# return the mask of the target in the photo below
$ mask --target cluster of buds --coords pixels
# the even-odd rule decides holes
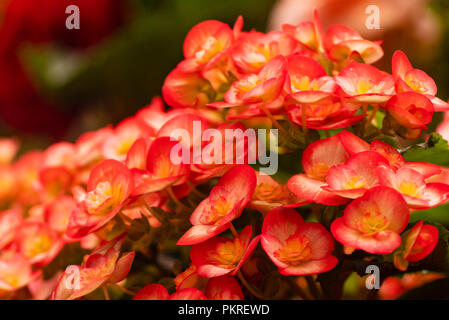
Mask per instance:
[[[448,110],[449,105],[436,97],[436,84],[425,72],[413,68],[403,52],[394,53],[392,75],[370,66],[384,55],[379,42],[363,39],[355,30],[336,24],[324,33],[316,13],[314,20],[267,33],[242,31],[243,21],[240,17],[232,28],[220,21],[206,21],[194,26],[184,41],[184,59],[167,77],[162,89],[164,101],[172,108],[167,110],[160,98],[121,123],[84,134],[75,143],[59,142],[42,151],[30,151],[14,160],[19,144],[13,139],[0,140],[0,201],[0,295],[7,298],[62,299],[80,299],[102,290],[107,299],[111,288],[136,299],[172,299],[319,298],[335,291],[318,274],[339,275],[358,271],[356,265],[377,260],[389,266],[382,277],[403,273],[431,255],[439,242],[440,231],[433,223],[411,220],[412,211],[432,208],[449,201],[448,169],[426,162],[409,161],[390,143],[417,140],[431,121],[434,112]],[[252,141],[231,138],[231,153],[216,153],[230,146],[225,134],[203,139],[208,133],[271,127],[279,130],[281,144],[274,151],[285,160],[302,153],[302,160],[292,165],[280,161],[279,174],[271,176],[258,169],[256,160],[249,157]],[[143,281],[145,269],[132,267],[136,258],[155,266],[159,276],[171,274],[171,282]],[[389,278],[380,297],[393,297],[392,288],[399,278]],[[180,129],[189,136],[174,139]],[[134,280],[132,287],[126,279],[129,274]],[[267,141],[254,141],[258,146]]]

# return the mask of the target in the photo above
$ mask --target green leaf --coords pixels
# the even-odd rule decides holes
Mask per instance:
[[[89,250],[82,249],[79,243],[72,243],[70,244],[66,244],[59,254],[54,258],[50,264],[46,265],[42,270],[43,271],[44,279],[49,279],[59,271],[65,270],[67,266],[72,265],[80,265],[82,261],[84,256],[89,253]]]
[[[432,133],[430,137],[426,147],[416,146],[410,149],[404,153],[404,158],[408,161],[422,161],[431,163],[439,165],[449,165],[449,149],[448,142],[442,138],[438,133]]]
[[[128,229],[128,236],[131,240],[136,241],[140,239],[147,234],[150,230],[150,226],[146,217],[142,215],[142,217],[138,219],[133,220],[131,225]]]
[[[437,222],[447,227],[449,226],[449,204],[444,204],[434,208],[423,210],[415,211],[411,213],[410,222],[416,222],[420,220],[425,220]]]

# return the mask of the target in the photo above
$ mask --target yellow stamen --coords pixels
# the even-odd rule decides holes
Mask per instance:
[[[384,230],[388,227],[389,223],[388,219],[378,211],[370,211],[364,213],[361,222],[357,223],[359,231],[365,235],[371,235],[375,234]]]
[[[416,196],[417,198],[418,188],[415,183],[411,182],[402,182],[399,187],[399,191],[402,193],[406,195],[412,196]]]
[[[365,187],[367,184],[367,182],[365,178],[360,176],[354,176],[347,180],[344,185],[344,189],[348,190],[351,189],[359,189]]]
[[[310,241],[304,236],[295,236],[285,240],[284,247],[275,252],[275,256],[276,255],[280,261],[293,265],[297,265],[306,261],[310,259],[311,253],[311,249],[309,246]]]
[[[358,94],[364,94],[368,92],[372,87],[372,84],[368,81],[364,79],[360,79],[357,83],[357,88],[356,90]]]
[[[240,239],[234,237],[234,240],[225,242],[218,245],[215,252],[210,252],[209,257],[214,263],[219,265],[225,268],[233,268],[237,266],[241,259],[245,251],[244,245]]]

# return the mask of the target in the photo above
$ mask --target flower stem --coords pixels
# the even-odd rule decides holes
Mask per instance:
[[[238,238],[239,234],[238,236],[238,233],[232,223],[230,223],[230,229],[232,233],[235,238]]]
[[[318,223],[321,223],[321,208],[318,204],[312,203],[311,206],[312,213],[316,219]]]
[[[149,211],[150,215],[157,219],[161,224],[167,221],[167,217],[162,216],[162,215],[151,207],[149,205],[145,204],[145,208]]]
[[[208,196],[206,195],[201,192],[189,181],[187,181],[187,184],[191,192],[192,192],[196,195],[201,198],[205,198]]]
[[[129,295],[132,296],[136,295],[136,293],[121,286],[116,284],[112,284],[110,285],[118,289],[124,293]]]
[[[261,103],[261,107],[262,109],[271,121],[274,126],[288,138],[290,138],[290,134],[282,127],[274,117],[270,111],[262,104]]]
[[[172,187],[170,186],[166,188],[166,190],[170,198],[173,202],[184,210],[186,211],[190,211],[190,208],[184,205],[176,196],[173,191]]]
[[[304,135],[304,137],[306,145],[308,144],[308,135],[307,120],[307,116],[306,112],[307,110],[305,105],[301,105],[302,117],[302,118],[301,122]]]
[[[360,134],[359,134],[362,139],[364,139],[363,138],[365,131],[366,124],[367,120],[367,109],[368,105],[366,104],[362,104],[362,112],[363,120],[360,129]]]
[[[105,300],[110,300],[110,296],[107,288],[104,284],[102,287],[102,289],[104,294]]]
[[[290,123],[290,127],[299,135],[297,136],[301,136],[302,134],[302,133],[299,129],[297,124],[291,121],[290,119],[284,111],[284,114],[283,119],[289,122]]]
[[[237,275],[242,283],[251,294],[257,298],[262,300],[266,300],[266,297],[249,283],[247,281],[244,277],[240,270],[237,273]]]
[[[380,106],[376,105],[370,115],[366,124],[367,128],[370,125],[376,114],[379,109],[379,107]]]
[[[310,299],[306,293],[291,276],[287,276],[283,278],[289,283],[291,290],[292,288],[294,292],[304,300],[310,300]]]
[[[312,295],[317,299],[319,299],[321,295],[317,286],[312,276],[308,275],[306,276],[305,276],[309,289]]]

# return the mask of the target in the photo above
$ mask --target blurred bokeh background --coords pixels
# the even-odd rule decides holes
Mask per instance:
[[[282,23],[296,23],[310,19],[314,8],[318,9],[325,27],[337,23],[349,25],[370,40],[382,40],[386,56],[376,64],[387,71],[391,70],[391,56],[394,50],[400,49],[406,52],[415,67],[422,69],[434,78],[438,85],[439,97],[446,100],[449,96],[449,0],[228,0],[224,1],[206,0],[0,0],[0,136],[17,136],[22,142],[22,152],[34,148],[43,148],[57,140],[74,141],[82,132],[95,129],[110,123],[116,123],[148,104],[154,95],[159,95],[164,78],[182,58],[183,39],[191,27],[202,20],[217,19],[232,25],[240,14],[245,18],[245,30],[256,29],[263,31],[279,28]],[[65,12],[68,5],[77,5],[80,9],[80,30],[67,30],[64,23],[69,15]],[[380,29],[369,29],[364,25],[367,17],[366,7],[374,4],[380,8]],[[442,119],[440,114],[435,121]]]

